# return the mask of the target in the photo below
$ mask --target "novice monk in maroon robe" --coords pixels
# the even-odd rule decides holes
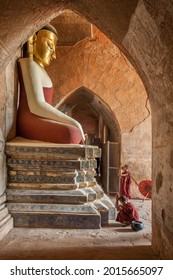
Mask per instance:
[[[129,171],[128,170],[128,165],[124,165],[121,169],[120,174],[121,179],[120,182],[120,196],[124,196],[128,199],[132,198],[131,197],[131,191],[130,187],[131,183],[131,175]]]
[[[117,215],[116,221],[126,224],[130,224],[133,221],[139,221],[139,214],[137,209],[131,202],[127,202],[127,200],[125,196],[120,196],[120,198],[118,194],[116,196],[116,204],[115,206],[118,211],[119,211]],[[120,206],[119,204],[120,201]]]

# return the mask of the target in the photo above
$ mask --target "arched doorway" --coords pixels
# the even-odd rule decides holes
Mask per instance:
[[[74,118],[80,122],[84,130],[84,133],[87,134],[87,145],[95,145],[99,146],[102,151],[102,155],[101,160],[99,158],[97,159],[96,178],[98,182],[102,185],[105,192],[108,193],[114,193],[119,192],[119,179],[118,174],[120,163],[120,150],[121,138],[119,125],[117,122],[116,118],[107,105],[102,99],[90,90],[84,87],[80,87],[70,93],[63,99],[58,103],[56,107],[60,110]]]

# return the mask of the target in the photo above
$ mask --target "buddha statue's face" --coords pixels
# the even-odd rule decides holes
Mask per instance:
[[[56,59],[56,49],[55,51],[57,41],[58,39],[56,35],[52,32],[47,30],[40,30],[37,34],[36,39],[34,43],[34,60],[40,65],[44,68],[48,66],[53,59]]]

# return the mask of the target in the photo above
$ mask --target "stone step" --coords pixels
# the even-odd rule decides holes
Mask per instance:
[[[5,236],[13,227],[13,220],[10,214],[9,213],[8,209],[5,204],[6,200],[6,195],[5,193],[1,196],[0,197],[0,240],[2,240]]]
[[[9,213],[0,223],[0,241],[6,236],[13,227],[13,219]]]
[[[99,199],[101,199],[103,197],[104,193],[104,192],[101,186],[97,184],[92,187],[92,188],[96,194],[96,198]]]
[[[76,182],[76,178],[75,180],[77,173],[75,172],[67,172],[69,173],[61,172],[51,172],[41,171],[43,172],[37,171],[8,171],[8,183],[48,183],[67,184],[75,184]]]
[[[0,205],[3,204],[6,200],[6,194],[5,193],[1,196],[0,197]]]
[[[7,194],[7,202],[10,203],[34,203],[61,204],[83,204],[88,201],[88,193],[85,192],[80,190],[63,191],[51,190],[39,190],[11,189],[7,189],[6,196]],[[90,201],[91,199],[91,194],[90,196]]]
[[[101,224],[103,225],[108,224],[109,218],[109,208],[103,204],[100,200],[95,200],[93,203],[93,205],[97,211],[101,214]]]
[[[7,157],[11,158],[20,159],[20,158],[25,159],[47,160],[47,159],[51,160],[64,159],[69,159],[67,160],[74,159],[94,159],[101,156],[101,150],[96,146],[85,145],[67,144],[57,144],[41,142],[28,140],[20,138],[16,138],[6,143],[6,151]]]
[[[13,204],[7,203],[10,212],[14,219],[14,227],[30,227],[34,228],[38,227],[45,228],[73,228],[79,229],[77,228],[86,229],[96,229],[100,228],[101,222],[101,217],[99,213],[92,206],[88,204],[80,205],[61,205],[39,204],[13,203]]]
[[[8,213],[7,212],[7,216],[6,214],[5,217],[1,220],[0,221],[0,229],[11,217],[12,216]],[[8,208],[7,211],[8,212]]]
[[[18,189],[35,190],[67,190],[74,190],[78,188],[79,186],[79,184],[56,184],[42,183],[44,184],[38,183],[8,183],[7,186],[8,189]]]
[[[85,196],[86,194],[88,198],[88,202],[94,201],[96,198],[96,193],[92,188],[88,187],[86,188],[80,189],[84,194],[85,192]]]
[[[6,206],[5,208],[5,203],[3,209],[0,210],[0,223],[8,214],[8,210]]]
[[[4,203],[0,205],[0,211],[4,209],[5,207],[5,203]]]
[[[66,171],[81,170],[86,169],[84,170],[89,170],[95,168],[96,168],[96,160],[46,160],[26,159],[19,159],[7,158],[7,165],[9,170],[31,170],[50,171]]]
[[[110,199],[105,193],[101,199],[101,202],[106,206],[108,207],[109,211],[109,220],[115,220],[116,210],[115,211],[115,206],[111,199]]]
[[[91,188],[80,189],[72,190],[49,190],[51,189],[44,190],[34,189],[36,190],[30,189],[21,189],[15,188],[17,189],[12,188],[14,189],[7,189],[6,193],[7,197],[7,202],[22,202],[43,203],[47,203],[49,204],[54,203],[58,203],[63,204],[61,203],[72,204],[82,204],[82,203],[94,201],[96,199],[96,195],[95,191]]]

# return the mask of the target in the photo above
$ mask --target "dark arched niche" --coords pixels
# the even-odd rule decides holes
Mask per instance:
[[[84,132],[87,133],[87,125],[85,122],[86,118],[88,117],[97,123],[98,125],[96,133],[96,137],[101,139],[101,143],[104,143],[106,141],[116,142],[120,143],[120,130],[119,125],[114,114],[112,113],[110,109],[104,101],[92,91],[84,87],[80,87],[75,90],[71,93],[66,96],[56,107],[62,111],[62,112],[67,113],[78,120],[84,127]],[[105,126],[108,128],[109,132],[104,140]],[[99,130],[100,127],[100,132]]]
[[[84,87],[80,87],[75,90],[66,96],[56,107],[60,110],[64,112],[78,120],[81,124],[83,126],[84,132],[88,134],[88,139],[87,144],[91,144],[98,145],[102,150],[102,155],[101,160],[97,164],[98,169],[96,178],[103,187],[105,192],[110,193],[114,193],[118,191],[119,185],[118,173],[120,161],[120,143],[121,137],[119,125],[117,121],[115,116],[107,105],[102,99],[89,89]],[[111,171],[110,166],[114,168]]]

